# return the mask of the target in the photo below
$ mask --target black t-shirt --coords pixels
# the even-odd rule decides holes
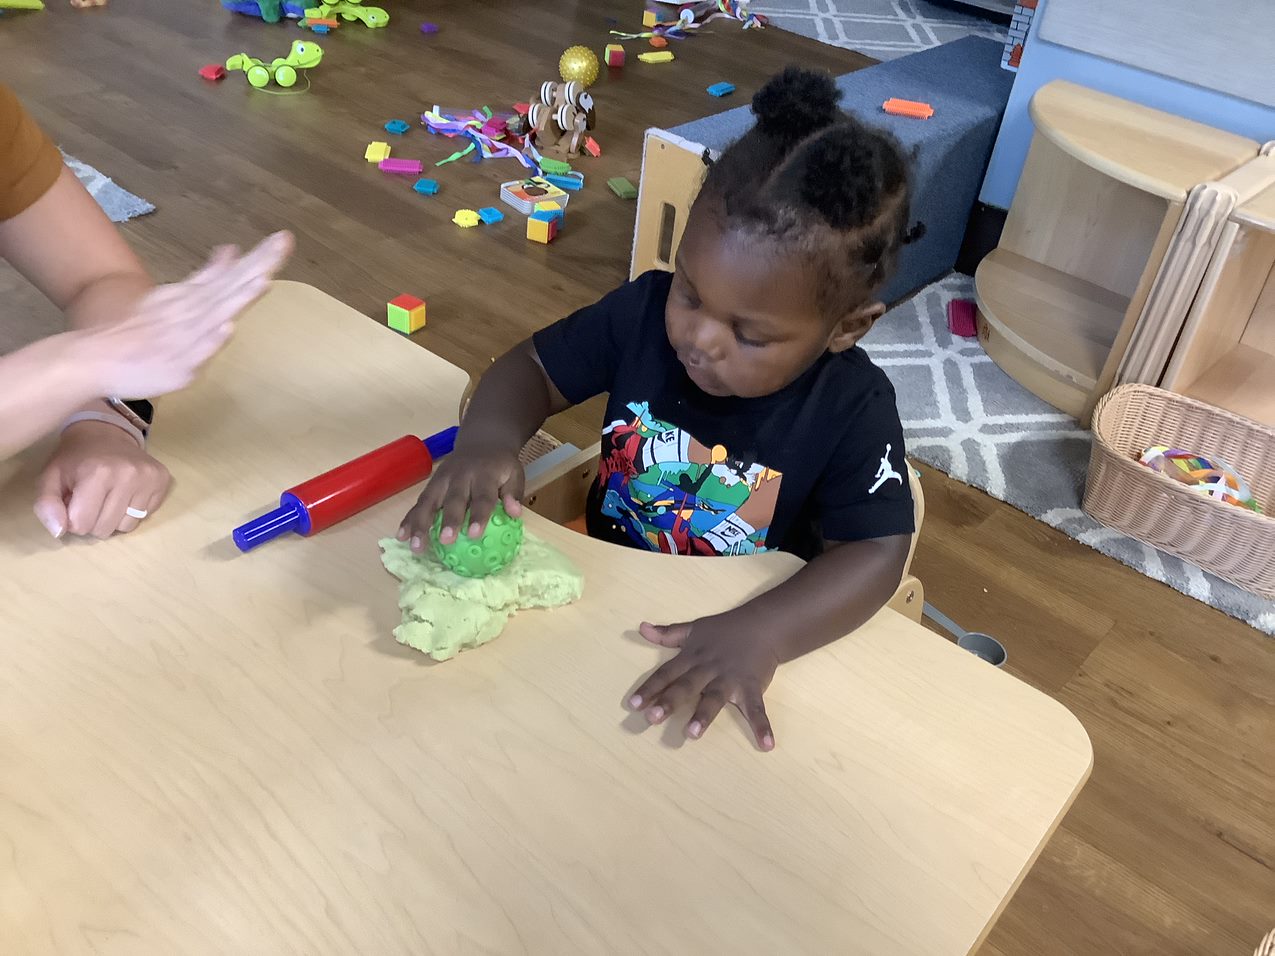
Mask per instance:
[[[775,394],[753,399],[708,396],[690,380],[665,335],[665,307],[673,275],[653,270],[535,335],[533,341],[547,374],[568,401],[577,404],[604,392],[610,392],[604,423],[600,474],[591,492],[587,517],[591,536],[655,551],[686,554],[744,554],[780,549],[808,559],[820,552],[822,540],[852,541],[914,532],[914,515],[901,427],[892,384],[860,348],[825,354],[797,380]]]

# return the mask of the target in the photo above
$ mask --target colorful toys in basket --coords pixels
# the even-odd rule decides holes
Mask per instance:
[[[1216,456],[1211,459],[1195,453],[1158,445],[1147,449],[1138,459],[1142,464],[1201,493],[1220,501],[1262,514],[1262,510],[1248,485],[1235,469]]]

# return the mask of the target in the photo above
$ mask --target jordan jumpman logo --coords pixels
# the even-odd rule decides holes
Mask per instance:
[[[902,485],[903,481],[902,475],[893,469],[889,461],[889,456],[893,446],[888,443],[875,476],[876,481],[869,489],[869,494],[873,494],[878,490],[890,479],[897,479]]]

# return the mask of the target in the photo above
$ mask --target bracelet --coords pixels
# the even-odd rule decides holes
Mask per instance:
[[[75,413],[66,420],[60,429],[60,433],[76,423],[87,421],[94,421],[112,425],[126,432],[133,437],[141,448],[145,448],[145,437],[141,431],[118,414],[87,410]]]

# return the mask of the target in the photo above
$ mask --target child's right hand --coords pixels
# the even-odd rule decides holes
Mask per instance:
[[[102,394],[130,398],[155,397],[189,386],[200,368],[224,346],[234,329],[234,319],[267,290],[271,279],[287,258],[293,246],[291,234],[282,231],[269,237],[241,256],[234,247],[219,247],[202,269],[181,281],[155,288],[139,300],[130,314],[120,322],[81,333],[89,360],[97,371]]]
[[[400,541],[410,541],[411,552],[419,554],[425,550],[437,514],[441,511],[443,516],[440,541],[448,545],[455,541],[468,512],[470,524],[464,531],[472,538],[480,537],[499,500],[511,517],[520,517],[522,512],[521,498],[524,490],[525,474],[517,452],[497,447],[461,446],[440,462],[414,507],[406,515],[397,536]]]

